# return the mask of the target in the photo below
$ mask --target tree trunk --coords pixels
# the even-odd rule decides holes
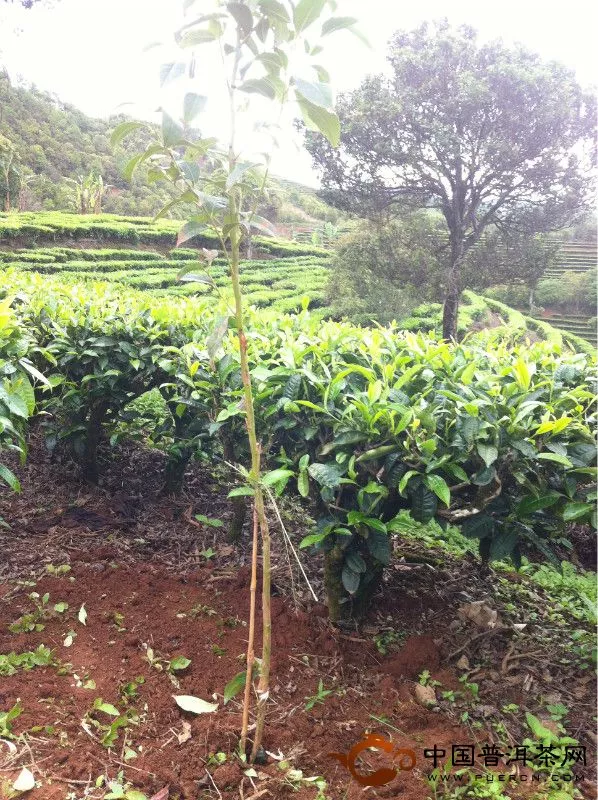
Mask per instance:
[[[461,293],[461,267],[464,255],[462,238],[457,234],[451,236],[451,259],[450,268],[448,274],[443,311],[442,334],[445,340],[457,341],[458,317],[459,304]]]
[[[184,479],[184,474],[192,454],[190,449],[186,449],[175,456],[171,456],[166,464],[164,472],[164,485],[160,493],[167,495],[179,495],[182,491]]]
[[[97,450],[102,437],[103,427],[109,405],[107,401],[99,401],[91,409],[87,425],[87,431],[83,454],[83,471],[85,479],[92,483],[97,483],[98,477]]]
[[[247,507],[246,498],[242,496],[232,497],[231,501],[233,508],[233,514],[229,524],[228,533],[228,540],[233,543],[237,542],[241,539],[243,528],[247,514]]]
[[[338,544],[325,554],[325,572],[324,579],[327,596],[329,618],[332,623],[338,623],[341,613],[341,606],[340,602],[343,596],[342,573],[342,567],[344,558],[342,548]]]

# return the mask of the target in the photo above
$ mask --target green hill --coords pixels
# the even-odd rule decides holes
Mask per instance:
[[[89,117],[74,106],[60,101],[56,96],[32,86],[28,88],[12,85],[7,73],[0,73],[0,143],[5,136],[16,149],[19,171],[25,178],[19,201],[21,210],[34,211],[47,210],[76,211],[70,181],[91,172],[102,176],[106,189],[102,205],[103,212],[134,216],[154,216],[172,197],[170,186],[147,183],[145,170],[141,167],[130,182],[123,178],[123,168],[129,159],[147,146],[142,134],[132,136],[114,152],[110,144],[110,134],[114,127],[126,117],[120,116],[104,119]],[[325,222],[336,223],[344,218],[343,214],[320,200],[312,187],[276,178],[271,181],[273,190],[267,206],[261,208],[260,213],[272,221],[305,223],[311,230],[318,230]]]

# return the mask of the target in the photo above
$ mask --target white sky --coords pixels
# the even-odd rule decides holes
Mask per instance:
[[[156,41],[171,41],[180,9],[180,0],[57,0],[48,8],[36,8],[28,11],[0,0],[0,61],[14,78],[19,75],[93,116],[104,116],[119,111],[147,117],[161,102],[158,86],[158,64],[164,59],[159,50],[143,52],[146,45]],[[339,90],[354,88],[366,74],[379,71],[384,67],[387,41],[394,30],[414,28],[423,21],[447,17],[452,24],[468,23],[479,31],[482,39],[503,38],[507,43],[520,42],[546,59],[555,59],[574,69],[583,85],[595,83],[598,24],[598,4],[589,0],[568,0],[567,4],[540,0],[500,0],[492,3],[479,0],[424,0],[405,2],[394,0],[338,0],[337,14],[358,17],[360,29],[373,45],[370,50],[347,32],[331,35],[324,62],[330,68],[334,87]],[[274,173],[314,184],[307,154],[286,144],[273,164]],[[200,78],[204,78],[199,91],[205,94],[211,71],[209,63]],[[118,108],[125,102],[135,103],[132,107]]]

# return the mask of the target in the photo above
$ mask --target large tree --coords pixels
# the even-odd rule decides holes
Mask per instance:
[[[570,70],[556,63],[546,63],[520,46],[510,49],[500,42],[479,45],[474,29],[464,26],[454,30],[444,22],[393,35],[388,59],[393,70],[389,76],[368,77],[357,90],[339,97],[337,107],[342,132],[340,148],[334,149],[320,137],[308,132],[305,142],[321,175],[327,200],[360,212],[377,211],[394,206],[440,209],[450,238],[444,298],[443,333],[446,338],[456,337],[459,298],[464,286],[462,267],[468,253],[489,225],[535,231],[551,230],[568,223],[587,203],[589,188],[588,151],[594,142],[594,99],[584,93]]]

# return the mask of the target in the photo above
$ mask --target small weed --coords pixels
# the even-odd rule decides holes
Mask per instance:
[[[461,693],[450,690],[446,690],[448,691],[443,691],[441,694],[442,699],[446,700],[451,703],[457,702],[456,701],[456,696]]]
[[[226,654],[226,649],[221,647],[218,645],[212,645],[211,647],[211,651],[215,656],[220,657]]]
[[[49,603],[50,597],[49,593],[45,593],[41,598],[38,592],[31,592],[28,596],[35,606],[34,610],[23,615],[8,626],[9,631],[13,633],[20,633],[39,632],[44,630],[46,621],[52,617],[54,613],[60,615],[66,612],[70,606],[65,602],[59,602],[55,603],[52,610],[49,607]]]
[[[12,722],[19,717],[22,711],[22,707],[18,701],[9,711],[5,712],[0,711],[0,738],[10,739],[14,737],[12,730]]]
[[[216,610],[206,605],[202,604],[196,604],[190,611],[188,615],[192,618],[196,618],[197,616],[204,615],[208,616],[208,617],[217,615]]]
[[[218,766],[224,764],[227,760],[227,754],[223,752],[218,752],[214,754],[210,754],[206,763],[207,766],[213,765]]]
[[[564,722],[569,713],[569,709],[562,704],[558,703],[559,704],[550,704],[546,706],[547,710],[552,718],[555,722]]]
[[[281,761],[278,765],[278,769],[284,773],[284,784],[292,787],[293,791],[299,791],[301,788],[316,787],[318,792],[314,800],[326,800],[327,781],[322,777],[318,776],[305,777],[303,771],[298,769],[294,769],[289,761]]]
[[[479,684],[472,682],[468,682],[466,676],[462,676],[459,680],[463,684],[464,688],[468,690],[475,699],[478,699],[479,695]]]
[[[432,679],[429,670],[423,670],[420,674],[418,678],[418,683],[424,686],[436,687],[441,685],[441,682],[436,680]]]
[[[56,576],[65,575],[71,571],[70,565],[66,564],[56,566],[52,564],[48,564],[46,567],[46,571],[51,575]]]
[[[134,680],[119,686],[119,693],[123,702],[127,704],[137,699],[138,695],[138,688],[146,682],[144,676],[137,676]]]
[[[326,697],[333,693],[335,691],[332,689],[324,689],[323,681],[320,678],[317,691],[315,695],[306,697],[305,710],[308,711],[312,710],[316,704],[323,704]]]
[[[196,514],[195,519],[202,524],[210,527],[219,528],[223,527],[223,521],[217,518],[210,518],[202,514]]]
[[[126,631],[124,624],[125,619],[124,614],[118,612],[114,612],[112,616],[113,621],[116,628],[118,632],[122,632]]]
[[[392,646],[398,644],[402,644],[406,638],[406,634],[403,632],[397,632],[392,630],[377,634],[374,638],[374,642],[377,649],[381,655],[387,655]]]
[[[27,651],[20,653],[13,652],[6,654],[0,654],[0,675],[5,676],[10,676],[14,674],[19,670],[28,671],[38,666],[48,666],[54,664],[53,651],[42,644],[34,651]]]
[[[137,724],[139,718],[136,712],[131,709],[122,712],[115,706],[109,703],[104,702],[101,697],[95,699],[92,710],[86,714],[86,720],[99,730],[101,736],[100,740],[103,746],[109,749],[115,744],[118,739],[120,729],[125,728],[132,724]],[[99,713],[113,719],[109,723],[102,721],[103,717],[97,718]]]
[[[103,800],[147,800],[147,796],[143,793],[134,789],[130,783],[126,782],[123,771],[119,771],[115,779],[107,781],[104,775],[99,776],[95,784],[96,788],[102,788],[104,785],[109,791],[104,795]]]

